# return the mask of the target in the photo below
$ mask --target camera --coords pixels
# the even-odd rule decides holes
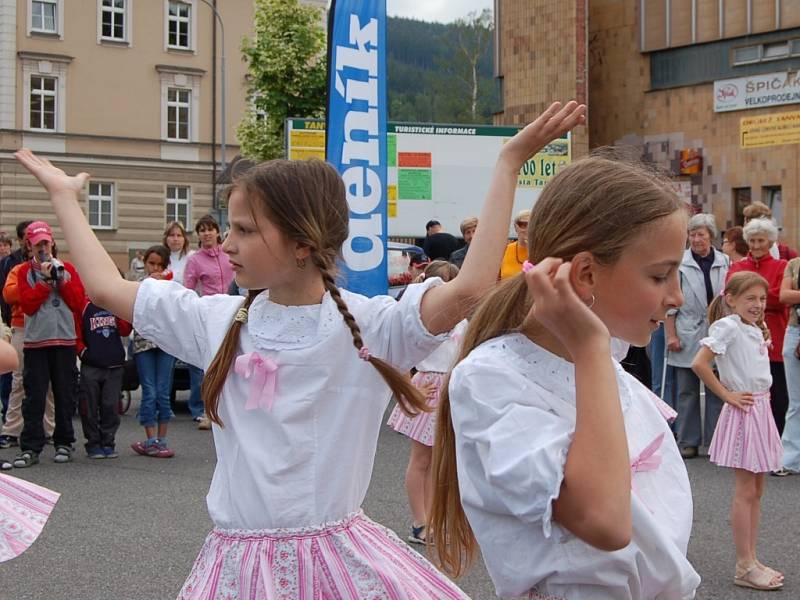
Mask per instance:
[[[59,281],[63,276],[65,268],[63,263],[54,257],[50,257],[47,253],[41,251],[38,256],[40,264],[48,261],[51,265],[50,274],[50,279],[53,281]]]

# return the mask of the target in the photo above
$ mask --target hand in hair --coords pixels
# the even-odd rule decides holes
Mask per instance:
[[[546,258],[524,275],[531,295],[534,299],[534,303],[523,327],[534,320],[547,328],[563,345],[573,358],[586,349],[593,351],[600,347],[609,348],[610,335],[605,324],[577,295],[570,282],[570,273],[571,263],[555,258]]]
[[[29,150],[23,149],[15,153],[16,158],[42,185],[49,193],[52,205],[70,250],[70,257],[78,272],[89,296],[94,303],[105,308],[122,319],[132,321],[134,304],[139,284],[121,279],[117,267],[97,238],[87,221],[79,202],[79,195],[84,189],[89,175],[83,172],[73,176],[69,176],[46,159],[38,157]]]
[[[429,398],[436,392],[437,388],[436,384],[430,383],[422,384],[416,386],[419,391],[424,398]]]

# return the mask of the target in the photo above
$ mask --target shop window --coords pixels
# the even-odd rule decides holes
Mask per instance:
[[[762,186],[762,202],[768,206],[769,206],[772,211],[772,217],[774,221],[779,228],[782,226],[782,199],[781,186]]]
[[[745,187],[743,188],[732,188],[733,203],[734,224],[738,226],[744,226],[744,208],[751,203],[751,187]]]

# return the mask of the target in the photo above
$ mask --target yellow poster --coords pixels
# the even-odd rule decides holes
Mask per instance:
[[[571,145],[569,139],[564,138],[554,140],[532,158],[524,164],[520,172],[517,185],[521,188],[542,188],[550,181],[561,168],[570,164],[571,160]]]
[[[740,120],[741,148],[754,148],[788,144],[800,143],[800,111],[795,111],[743,118]]]

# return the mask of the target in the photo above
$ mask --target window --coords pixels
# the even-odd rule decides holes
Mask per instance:
[[[168,48],[191,49],[190,29],[191,25],[191,5],[183,2],[170,0],[168,6]]]
[[[732,191],[733,196],[734,222],[735,225],[740,226],[744,225],[744,216],[743,211],[745,207],[751,203],[751,188],[747,187],[745,188],[733,188]]]
[[[789,54],[789,41],[777,42],[779,43],[764,44],[763,49],[763,60],[786,58]]]
[[[781,186],[762,186],[762,202],[768,206],[772,211],[772,219],[780,228],[782,224],[782,216],[783,211],[782,206],[782,193]]]
[[[126,20],[126,0],[102,0],[101,15],[101,38],[118,41],[126,41],[126,36],[125,22]]]
[[[178,221],[185,226],[190,223],[189,218],[191,212],[190,205],[190,186],[181,186],[167,185],[166,204],[166,223],[168,224],[174,221]]]
[[[800,55],[800,39],[795,39],[790,42],[790,53],[793,55]]]
[[[56,130],[56,93],[57,81],[55,77],[49,77],[38,75],[32,75],[30,79],[30,111],[29,113],[31,129],[46,130],[52,131]]]
[[[33,0],[30,5],[31,15],[31,31],[58,34],[58,17],[57,4],[56,0]]]
[[[752,46],[747,46],[733,49],[733,64],[736,65],[746,64],[761,61],[761,45],[754,45]]]
[[[88,218],[90,226],[97,229],[113,229],[115,216],[114,184],[106,182],[92,182],[89,184],[88,207]]]
[[[189,128],[191,103],[190,105],[191,90],[178,88],[168,88],[167,103],[167,140],[189,141],[190,137]]]

